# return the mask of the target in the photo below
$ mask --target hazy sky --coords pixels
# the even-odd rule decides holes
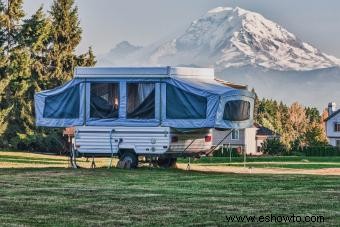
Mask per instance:
[[[127,40],[134,44],[141,45],[146,45],[175,33],[183,29],[190,24],[190,22],[204,14],[212,8],[219,6],[239,6],[243,8],[261,13],[267,18],[279,23],[290,31],[294,33],[301,39],[310,43],[325,52],[331,54],[340,58],[340,0],[287,0],[283,1],[275,0],[161,0],[76,0],[76,5],[78,6],[81,23],[83,30],[83,38],[81,44],[77,50],[81,52],[87,50],[88,46],[92,46],[96,54],[105,53],[115,46],[115,44],[123,40]],[[48,10],[52,0],[24,0],[25,4],[25,9],[28,14],[32,14],[43,3],[46,11]]]

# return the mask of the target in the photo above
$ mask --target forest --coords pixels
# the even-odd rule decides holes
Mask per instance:
[[[78,10],[73,0],[54,0],[50,8],[46,13],[42,5],[33,15],[26,15],[23,9],[23,0],[9,0],[5,2],[0,0],[0,149],[27,150],[45,152],[59,152],[61,147],[65,147],[65,138],[62,138],[62,129],[48,129],[36,127],[34,116],[34,96],[35,92],[54,88],[61,85],[72,78],[73,69],[78,66],[92,66],[97,64],[91,46],[86,53],[76,55],[76,49],[81,40],[82,30],[79,19]],[[268,128],[280,135],[279,143],[286,152],[300,147],[326,145],[326,139],[323,120],[327,117],[327,112],[320,113],[316,108],[303,106],[296,102],[289,106],[283,103],[273,100],[256,98],[254,121]]]

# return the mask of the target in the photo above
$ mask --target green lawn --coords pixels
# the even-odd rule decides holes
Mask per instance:
[[[266,163],[258,162],[260,163],[249,162],[251,163],[246,163],[246,167],[259,168],[279,168],[300,169],[313,169],[334,168],[340,168],[340,163],[329,163],[325,162],[305,163],[290,163],[288,162],[284,163],[270,162]],[[225,163],[220,164],[214,163],[216,164],[200,164],[203,165],[208,165],[217,166],[215,165],[222,166],[233,166],[242,167],[245,165],[242,163],[229,163],[225,164]]]
[[[228,225],[225,215],[323,215],[325,219],[324,226],[340,226],[340,178],[331,176],[283,175],[248,175],[203,173],[174,170],[151,169],[143,168],[137,170],[101,169],[77,169],[49,168],[45,169],[0,169],[0,223],[5,226],[13,225],[70,226],[88,225],[95,226],[104,225],[108,226],[117,225],[167,225]],[[264,223],[257,223],[259,227]],[[253,227],[254,223],[248,225]],[[300,226],[300,222],[295,225]]]
[[[340,163],[340,156],[328,157],[318,157],[296,156],[257,156],[259,157],[253,156],[249,156],[245,158],[247,162],[306,162],[304,163],[313,162],[336,162]],[[230,161],[229,157],[201,157],[203,158],[193,160],[190,162],[195,163],[229,163]],[[244,158],[242,157],[232,157],[232,160],[231,158],[232,163],[237,162],[243,162]],[[181,162],[187,162],[187,158],[183,158],[178,160]]]
[[[311,169],[334,168],[340,168],[340,157],[317,157],[295,156],[261,156],[257,157],[246,157],[246,167],[263,168],[281,168],[304,169]],[[244,166],[243,157],[232,157],[231,163],[229,157],[204,157],[199,159],[191,160],[191,163],[202,165],[224,166]],[[188,162],[188,158],[183,158],[178,160],[179,162],[183,163]]]
[[[306,169],[335,168],[340,168],[340,157],[317,157],[295,156],[263,156],[255,157],[246,157],[246,167],[269,168],[283,168]],[[61,167],[57,165],[68,165],[68,158],[64,156],[50,155],[39,154],[20,152],[12,152],[0,151],[0,168],[2,163],[12,163],[29,168],[34,167],[34,164],[47,167]],[[232,162],[230,162],[229,157],[203,157],[199,159],[191,159],[191,163],[202,165],[234,166],[243,166],[243,157],[232,157]],[[188,162],[188,158],[179,158],[178,163],[184,163]],[[78,159],[79,165],[88,164],[84,159]],[[109,159],[101,159],[102,166],[108,164]],[[95,162],[99,162],[98,158]]]

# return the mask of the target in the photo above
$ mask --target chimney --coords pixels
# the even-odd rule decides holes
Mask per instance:
[[[336,111],[336,103],[334,102],[330,102],[328,105],[328,114],[330,115],[334,112]]]

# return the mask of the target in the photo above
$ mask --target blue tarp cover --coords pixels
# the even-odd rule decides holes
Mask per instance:
[[[75,78],[61,87],[51,90],[40,92],[35,95],[36,123],[38,126],[55,127],[67,127],[84,125],[101,126],[167,126],[175,128],[243,128],[251,126],[252,122],[254,99],[254,95],[248,91],[231,88],[219,83],[212,79],[196,79],[172,76],[168,78],[110,78],[91,78],[87,79]],[[108,118],[104,119],[92,118],[90,116],[91,83],[97,83],[100,82],[115,82],[119,84],[119,111],[118,118]],[[133,118],[129,119],[127,116],[127,83],[155,83],[155,88],[152,94],[154,96],[147,99],[148,110],[151,108],[155,110],[154,119],[145,119]],[[226,110],[230,112],[230,108],[237,108],[236,102],[228,103],[228,101],[239,100],[250,103],[248,111],[250,118],[246,120],[238,121],[225,120],[224,114]],[[146,112],[145,108],[139,106],[138,112]],[[234,110],[237,111],[244,114],[245,110]]]

